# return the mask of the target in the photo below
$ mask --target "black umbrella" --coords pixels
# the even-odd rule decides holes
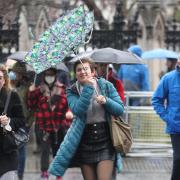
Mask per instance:
[[[56,69],[59,70],[66,71],[64,72],[69,72],[69,71],[66,65],[64,64],[66,63],[61,62],[60,63],[56,65]]]
[[[10,67],[8,68],[12,68],[13,65],[17,62],[25,63],[25,62],[22,61],[25,59],[25,58],[28,52],[26,51],[18,51],[14,53],[7,57],[6,65]],[[28,72],[29,71],[34,71],[32,67],[26,63],[26,68]]]
[[[99,49],[88,52],[82,53],[74,57],[70,62],[75,62],[80,59],[84,57],[89,57],[93,59],[96,63],[104,63],[111,64],[109,63],[118,64],[142,64],[143,62],[141,58],[130,52],[124,51],[119,50],[111,48],[101,48],[103,49]]]

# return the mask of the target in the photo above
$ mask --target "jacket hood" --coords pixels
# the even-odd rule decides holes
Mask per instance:
[[[135,54],[140,57],[141,57],[142,53],[142,50],[140,46],[139,45],[136,45],[132,46],[127,50]]]

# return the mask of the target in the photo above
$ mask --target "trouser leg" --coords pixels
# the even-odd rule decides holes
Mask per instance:
[[[179,180],[180,178],[180,134],[172,134],[171,137],[172,146],[173,150],[173,164],[172,175],[171,180]]]
[[[47,171],[49,166],[49,160],[50,150],[50,146],[48,142],[49,141],[44,141],[43,138],[43,133],[44,132],[40,133],[41,139],[40,137],[41,143],[40,141],[41,153],[41,171]]]
[[[17,174],[18,172],[18,177],[22,178],[24,173],[25,166],[26,156],[26,144],[25,144],[20,148],[18,150],[18,169]]]
[[[59,132],[54,132],[50,133],[50,142],[52,150],[52,152],[53,158],[55,156],[58,150],[60,145],[62,142],[64,138],[64,134],[61,129],[59,130],[57,131]]]

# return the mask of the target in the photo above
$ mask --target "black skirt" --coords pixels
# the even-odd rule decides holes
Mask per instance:
[[[109,127],[107,122],[99,122],[101,123],[87,124],[86,126],[83,135],[81,139],[80,144],[74,157],[75,162],[78,162],[79,165],[84,164],[88,164],[97,163],[104,160],[110,160],[115,161],[115,151],[112,145],[110,135]]]

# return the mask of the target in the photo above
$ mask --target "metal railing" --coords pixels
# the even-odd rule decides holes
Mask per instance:
[[[161,157],[165,152],[166,157],[167,155],[171,156],[171,147],[169,135],[168,136],[165,132],[165,124],[156,113],[153,108],[151,104],[151,99],[153,92],[151,91],[146,92],[142,91],[141,92],[137,91],[127,91],[129,92],[125,92],[125,110],[124,117],[127,122],[131,125],[133,137],[134,141],[131,153],[132,152],[136,154],[135,156],[136,156],[138,152],[142,156],[146,154],[151,154],[157,155],[158,153]],[[131,106],[130,103],[133,98],[136,100],[141,101],[141,104],[137,106]]]

